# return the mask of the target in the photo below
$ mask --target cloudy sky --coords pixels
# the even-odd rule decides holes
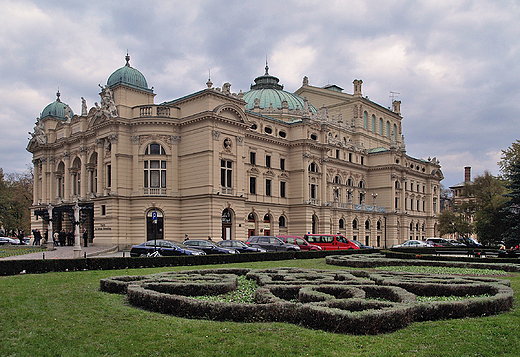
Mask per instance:
[[[488,170],[497,175],[500,153],[520,137],[520,6],[517,0],[433,0],[429,1],[325,0],[272,1],[214,0],[168,1],[0,0],[0,167],[6,172],[24,172],[31,163],[31,155],[25,150],[36,119],[46,105],[54,101],[58,87],[62,98],[78,114],[81,110],[81,96],[85,97],[90,108],[98,100],[99,84],[105,84],[110,74],[125,63],[124,57],[129,50],[132,66],[140,70],[156,93],[156,103],[177,98],[204,88],[210,71],[212,83],[219,87],[225,82],[232,83],[232,92],[247,91],[254,78],[263,74],[267,56],[271,74],[278,77],[287,91],[294,91],[301,86],[303,76],[308,76],[311,85],[337,84],[352,94],[354,79],[363,79],[363,94],[385,107],[391,106],[390,92],[398,92],[397,99],[402,100],[403,129],[408,155],[418,158],[438,157],[445,176],[443,183],[446,187],[463,181],[463,166],[471,166],[473,177]]]

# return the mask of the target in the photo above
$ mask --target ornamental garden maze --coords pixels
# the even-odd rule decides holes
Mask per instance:
[[[373,272],[358,270],[335,271],[294,268],[277,268],[260,270],[250,269],[225,268],[161,273],[142,276],[119,276],[100,280],[100,287],[103,292],[126,294],[131,305],[153,311],[187,318],[242,322],[286,322],[337,333],[354,334],[379,334],[398,330],[407,326],[412,322],[454,318],[486,316],[510,310],[513,304],[513,291],[508,280],[494,278],[395,272]],[[249,289],[250,299],[225,300],[224,296],[236,294],[243,290],[243,284]]]

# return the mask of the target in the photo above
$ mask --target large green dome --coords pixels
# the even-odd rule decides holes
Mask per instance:
[[[71,108],[60,100],[60,93],[58,90],[57,94],[57,100],[52,103],[46,106],[42,112],[40,118],[43,119],[49,117],[51,117],[62,120],[66,120],[72,118],[74,114]],[[66,117],[67,112],[69,112],[69,118]]]
[[[255,84],[251,86],[250,91],[246,92],[243,97],[247,104],[244,109],[253,110],[255,106],[255,100],[258,99],[260,109],[266,109],[272,107],[275,109],[282,109],[284,100],[287,104],[287,108],[290,110],[303,110],[305,100],[301,97],[295,94],[283,90],[283,85],[279,85],[279,79],[273,76],[269,75],[268,70],[269,68],[266,64],[265,71],[265,75],[255,78]],[[316,113],[316,108],[309,103],[309,111]]]
[[[127,54],[125,58],[126,62],[125,66],[118,69],[111,74],[107,81],[107,85],[112,88],[116,85],[121,84],[125,85],[141,90],[152,92],[152,89],[149,89],[147,83],[146,79],[142,73],[138,70],[131,67],[129,63],[131,57]]]

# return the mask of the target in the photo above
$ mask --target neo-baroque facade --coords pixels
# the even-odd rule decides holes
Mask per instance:
[[[347,94],[337,85],[313,86],[305,76],[301,87],[294,93],[285,91],[266,66],[264,75],[257,77],[248,92],[232,93],[228,83],[216,89],[209,79],[206,88],[171,101],[157,104],[143,74],[131,66],[128,54],[126,65],[116,70],[101,89],[99,101],[89,111],[83,97],[81,114],[76,114],[59,97],[45,108],[38,119],[27,150],[33,154],[34,174],[34,196],[32,229],[47,229],[46,212],[51,212],[53,229],[73,229],[68,214],[76,203],[81,207],[81,228],[87,228],[89,240],[97,245],[127,247],[155,237],[182,241],[187,233],[191,238],[236,239],[244,240],[251,235],[267,235],[341,232],[349,238],[377,247],[389,246],[407,240],[435,236],[442,174],[438,159],[415,159],[406,154],[399,101],[394,101],[392,110],[377,104],[362,95],[362,80],[354,80],[353,94]]]

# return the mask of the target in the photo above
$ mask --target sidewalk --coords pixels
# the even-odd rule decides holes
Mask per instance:
[[[41,252],[6,257],[4,258],[0,258],[0,260],[22,260],[45,259],[74,259],[74,246],[57,246],[55,250],[50,251],[46,250]],[[125,257],[129,257],[129,252],[124,252],[118,251],[116,247],[98,246],[93,245],[86,247],[81,247],[81,257],[84,258],[86,253],[86,258],[101,257],[122,257],[124,253]]]

